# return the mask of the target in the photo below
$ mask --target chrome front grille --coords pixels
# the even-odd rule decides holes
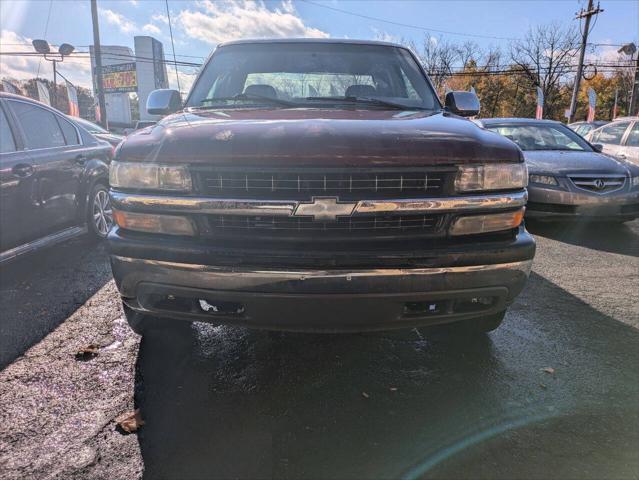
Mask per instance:
[[[600,194],[609,193],[623,188],[625,181],[625,176],[612,176],[604,175],[606,176],[587,175],[569,176],[569,177],[573,184],[578,188]]]
[[[336,221],[317,221],[309,217],[250,216],[228,215],[207,215],[209,233],[234,232],[247,235],[252,233],[261,234],[285,235],[289,233],[297,236],[307,234],[313,235],[319,232],[326,232],[321,236],[357,236],[370,234],[381,235],[401,235],[407,233],[425,234],[437,232],[446,216],[441,215],[370,215],[338,217]]]
[[[197,173],[198,182],[201,193],[214,196],[228,196],[234,198],[271,198],[308,199],[314,196],[336,195],[341,199],[382,198],[399,198],[439,196],[445,191],[450,172],[444,170],[418,171],[420,170],[376,171],[338,170],[340,171],[288,170],[266,171],[221,169],[210,171],[203,170]]]

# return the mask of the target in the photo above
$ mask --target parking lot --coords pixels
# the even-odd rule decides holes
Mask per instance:
[[[531,228],[539,243],[531,279],[500,329],[484,338],[454,340],[423,330],[357,335],[272,334],[235,328],[198,325],[195,339],[148,335],[141,344],[122,318],[104,247],[82,238],[15,263],[3,271],[0,298],[4,309],[0,349],[4,368],[0,375],[0,466],[5,478],[45,477],[136,478],[144,471],[147,478],[449,478],[471,473],[474,477],[579,478],[635,478],[639,473],[639,296],[636,286],[639,268],[639,220],[622,226],[541,225]],[[146,424],[135,434],[126,434],[116,426],[116,416],[138,407]],[[73,354],[90,343],[99,347],[98,356],[80,362]]]

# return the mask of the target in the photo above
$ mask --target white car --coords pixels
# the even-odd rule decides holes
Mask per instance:
[[[614,157],[639,165],[639,117],[636,116],[632,117],[625,117],[619,118],[614,121],[588,133],[585,138],[592,144],[601,144],[603,152]]]

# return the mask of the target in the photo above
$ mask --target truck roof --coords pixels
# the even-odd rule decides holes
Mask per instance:
[[[326,38],[275,38],[273,39],[244,39],[225,42],[218,44],[218,48],[232,45],[245,44],[287,44],[294,43],[298,44],[309,43],[338,44],[354,44],[369,45],[388,46],[402,48],[407,48],[406,46],[399,44],[390,42],[369,40],[346,39]]]

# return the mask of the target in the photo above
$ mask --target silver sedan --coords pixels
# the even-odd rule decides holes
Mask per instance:
[[[529,172],[529,200],[526,213],[526,218],[545,219],[583,219],[618,222],[629,221],[639,217],[639,167],[600,153],[600,146],[592,145],[560,122],[528,119],[503,118],[477,120],[482,126],[514,141],[522,150]]]

